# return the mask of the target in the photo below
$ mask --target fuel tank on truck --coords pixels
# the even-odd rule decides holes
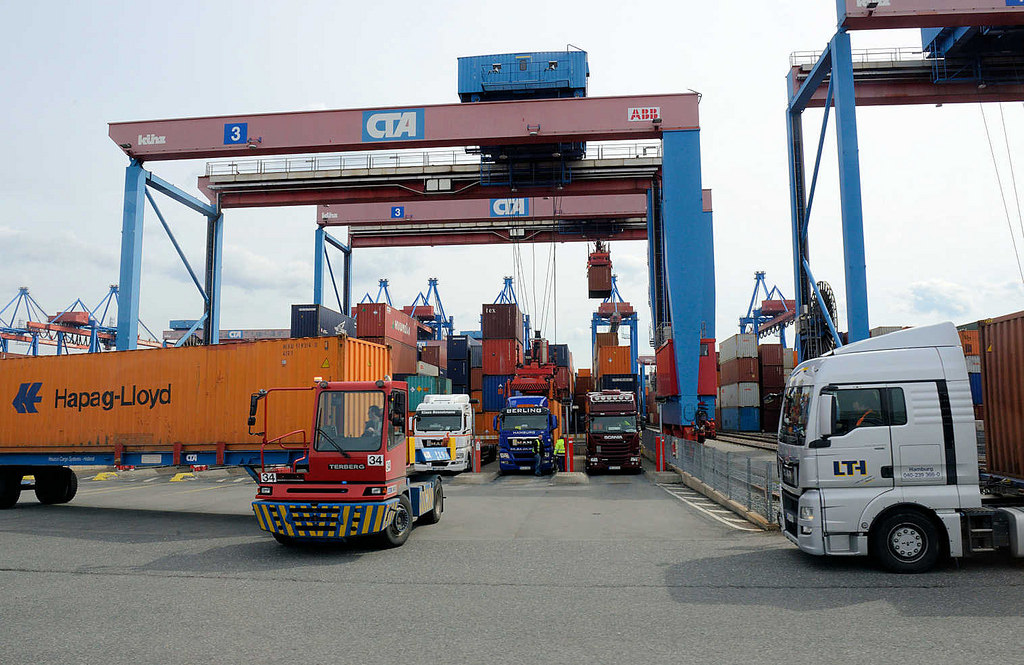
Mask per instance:
[[[124,452],[202,449],[224,444],[226,449],[258,447],[246,427],[250,395],[270,386],[310,387],[316,377],[327,381],[366,381],[382,379],[392,371],[386,347],[345,337],[271,340],[222,345],[70,355],[4,360],[0,371],[0,453],[110,453],[119,445]],[[268,418],[279,434],[311,427],[310,393],[301,390],[274,399]]]

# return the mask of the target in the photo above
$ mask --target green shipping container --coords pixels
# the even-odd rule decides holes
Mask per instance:
[[[426,395],[433,394],[451,394],[451,381],[448,379],[442,379],[438,377],[417,375],[404,375],[396,378],[406,381],[409,387],[409,404],[408,408],[411,413],[423,402]]]

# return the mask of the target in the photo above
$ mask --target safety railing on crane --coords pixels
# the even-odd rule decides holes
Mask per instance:
[[[853,50],[852,59],[854,64],[895,64],[918,63],[927,60],[931,61],[920,47],[895,47],[893,48],[878,48]],[[797,51],[790,54],[790,66],[812,66],[821,58],[823,51]]]
[[[432,149],[420,151],[401,151],[305,156],[214,162],[207,163],[206,176],[274,174],[336,170],[469,165],[480,165],[479,155],[467,154],[464,149]],[[632,143],[614,142],[588,144],[585,159],[610,159],[661,158],[661,141]]]

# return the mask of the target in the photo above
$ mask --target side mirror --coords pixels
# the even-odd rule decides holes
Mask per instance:
[[[818,436],[823,439],[827,438],[833,435],[833,421],[834,395],[830,394],[821,394],[818,399]]]
[[[479,400],[475,399],[470,399],[469,403],[472,404],[479,404]]]
[[[391,423],[398,427],[403,427],[405,424],[405,419],[403,415],[399,413],[393,413],[391,417]]]
[[[553,415],[549,415],[549,430],[554,431],[558,426],[557,418]]]
[[[494,430],[497,431],[499,430],[498,422],[499,420],[499,416],[494,416],[492,425]]]

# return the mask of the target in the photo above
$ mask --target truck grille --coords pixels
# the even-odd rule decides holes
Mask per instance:
[[[784,490],[782,492],[782,514],[784,527],[787,532],[794,536],[798,536],[797,519],[799,512],[799,497]]]

